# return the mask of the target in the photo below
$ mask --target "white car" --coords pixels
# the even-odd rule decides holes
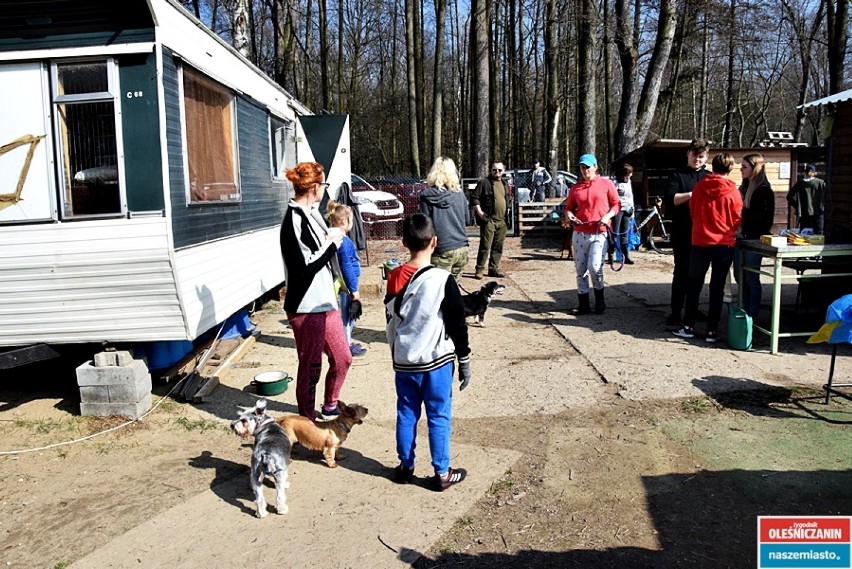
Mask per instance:
[[[363,221],[369,223],[389,221],[398,221],[404,218],[404,210],[402,202],[395,196],[387,192],[377,190],[368,182],[358,175],[351,174],[351,189]]]

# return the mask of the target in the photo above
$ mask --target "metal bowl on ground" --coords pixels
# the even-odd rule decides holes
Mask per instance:
[[[256,389],[258,395],[268,396],[272,396],[280,394],[286,391],[292,379],[286,372],[280,371],[268,371],[256,375],[251,383]]]

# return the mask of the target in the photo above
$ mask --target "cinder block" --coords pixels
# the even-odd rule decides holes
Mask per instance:
[[[128,417],[132,419],[136,419],[152,408],[152,397],[150,393],[140,401],[135,403],[81,403],[81,415],[86,416],[100,416],[119,415]]]
[[[152,382],[150,374],[146,374],[145,376],[137,378],[133,384],[124,383],[106,386],[109,393],[109,401],[115,403],[134,403],[142,400],[146,395],[150,395],[152,390]]]
[[[80,395],[82,403],[109,403],[110,399],[109,386],[80,386]]]
[[[129,351],[116,351],[115,354],[115,365],[120,366],[127,366],[133,361],[133,357]]]
[[[76,369],[77,380],[78,386],[105,385],[111,385],[124,384],[133,385],[137,379],[143,377],[148,374],[148,368],[142,360],[132,360],[128,365],[119,367],[115,366],[96,367],[90,361],[83,364]]]
[[[80,386],[80,390],[81,402],[88,403],[135,403],[142,400],[146,395],[150,395],[152,390],[152,382],[150,374],[146,374],[145,376],[137,378],[133,384],[123,383],[111,385],[94,385]]]
[[[94,367],[116,366],[115,352],[100,352],[95,354],[93,360],[94,364]]]

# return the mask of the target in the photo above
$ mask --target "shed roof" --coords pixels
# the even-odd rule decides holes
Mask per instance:
[[[852,88],[844,91],[801,105],[796,108],[805,108],[825,105],[850,100],[852,100]]]

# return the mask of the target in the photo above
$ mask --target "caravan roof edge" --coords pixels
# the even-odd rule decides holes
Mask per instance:
[[[111,45],[107,46],[94,46],[25,50],[6,52],[0,52],[0,61],[16,61],[40,59],[53,59],[67,57],[76,57],[114,55],[141,53],[151,53],[154,49],[154,42],[143,42]]]

